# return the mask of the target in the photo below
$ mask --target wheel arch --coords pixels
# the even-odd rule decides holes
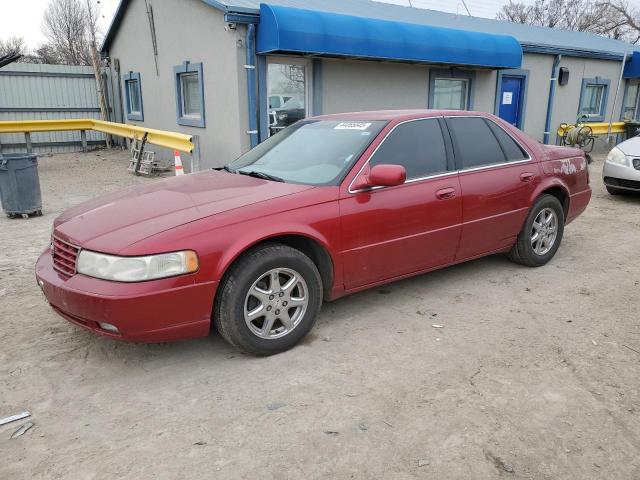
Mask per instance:
[[[553,196],[559,200],[563,208],[565,224],[569,213],[570,203],[570,196],[569,189],[559,181],[558,181],[544,185],[542,185],[537,189],[532,197],[531,206],[541,195],[546,194]]]
[[[554,186],[541,191],[539,195],[547,194],[556,197],[562,205],[564,213],[564,217],[565,223],[568,216],[569,211],[570,197],[569,193],[561,186]]]
[[[326,244],[318,239],[306,234],[297,232],[295,233],[280,233],[271,235],[254,241],[236,250],[234,255],[225,260],[220,267],[220,280],[224,279],[233,265],[247,252],[265,245],[277,243],[289,246],[300,251],[309,257],[318,269],[323,285],[323,296],[325,300],[329,300],[331,296],[335,275],[335,262]]]

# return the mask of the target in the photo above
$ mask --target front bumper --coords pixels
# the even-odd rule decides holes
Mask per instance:
[[[610,187],[632,191],[640,191],[640,170],[636,170],[633,166],[626,166],[615,164],[605,161],[603,169],[603,180],[605,184]]]
[[[101,280],[78,274],[68,278],[54,270],[50,249],[46,249],[36,263],[36,276],[45,296],[54,310],[69,321],[103,336],[137,342],[164,342],[205,336],[209,333],[213,302],[218,282],[194,283],[192,275],[135,283],[123,283]],[[108,323],[118,328],[117,333],[101,329],[98,323]]]

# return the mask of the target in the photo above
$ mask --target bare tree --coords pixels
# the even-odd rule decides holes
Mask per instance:
[[[499,12],[497,13],[496,18],[500,20],[504,20],[516,23],[524,24],[528,24],[532,23],[532,16],[531,7],[526,4],[510,0],[508,4],[502,6]]]
[[[89,32],[92,28],[95,32],[95,19],[93,26],[89,26],[86,6],[79,0],[51,0],[44,14],[42,28],[50,47],[58,56],[63,63],[74,65],[92,65]]]
[[[86,27],[89,43],[89,49],[91,57],[91,61],[94,71],[98,101],[101,112],[102,120],[108,120],[108,110],[106,102],[104,83],[102,73],[102,63],[97,48],[97,23],[99,16],[97,5],[93,3],[93,0],[86,0],[85,9],[85,17]],[[106,139],[108,149],[111,145],[111,137],[107,134]]]
[[[508,4],[504,5],[497,15],[498,19],[520,23],[567,30],[587,32],[633,42],[637,42],[637,36],[632,35],[629,23],[622,10],[616,9],[610,1],[605,2],[593,0],[537,0],[532,4],[527,4],[510,0]]]
[[[625,20],[628,31],[631,38],[626,38],[632,43],[637,44],[640,40],[640,10],[637,8],[630,5],[628,1],[624,0],[616,0],[612,1],[606,2],[609,8],[616,12]]]
[[[0,39],[0,57],[3,56],[14,55],[19,54],[23,55],[27,53],[27,49],[25,41],[22,37],[11,36],[4,40]]]
[[[49,43],[44,43],[39,46],[34,50],[32,54],[28,56],[30,63],[51,64],[65,64],[64,60],[60,57],[57,51]]]

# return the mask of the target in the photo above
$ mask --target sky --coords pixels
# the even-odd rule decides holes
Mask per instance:
[[[41,19],[49,0],[0,0],[0,39],[12,36],[23,37],[30,48],[35,48],[46,40],[41,31]],[[465,15],[466,13],[462,0],[377,0],[406,6],[410,4],[417,8],[427,8]],[[471,15],[481,17],[494,18],[502,5],[509,2],[507,0],[465,0]],[[106,32],[120,0],[98,0],[101,10],[100,27],[103,34]],[[631,3],[640,6],[640,0],[631,0]],[[533,0],[522,0],[526,3],[532,3]]]
[[[41,19],[49,0],[0,0],[0,38],[15,36],[23,37],[30,48],[35,48],[46,40],[41,31]],[[461,0],[411,0],[413,7],[428,8],[462,14],[466,13]],[[465,0],[472,15],[493,18],[502,4],[509,0]],[[101,13],[100,26],[102,33],[106,32],[120,0],[100,0]],[[410,0],[383,0],[389,3],[408,5]]]
[[[41,31],[42,16],[50,0],[0,0],[0,39],[4,39],[11,36],[23,37],[30,48],[35,48],[46,40]],[[100,0],[99,5],[101,10],[100,27],[103,32],[106,32],[120,0]]]

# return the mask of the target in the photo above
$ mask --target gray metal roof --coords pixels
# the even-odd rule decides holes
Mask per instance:
[[[522,44],[525,51],[540,51],[546,53],[566,53],[572,51],[581,56],[598,56],[606,58],[622,58],[625,52],[632,52],[638,47],[624,42],[588,33],[571,31],[526,25],[492,19],[475,17],[385,3],[368,0],[269,0],[262,2],[258,0],[203,0],[207,3],[231,13],[258,14],[260,2],[285,6],[353,15],[403,22],[423,24],[489,33],[512,35]]]
[[[385,3],[369,0],[263,0],[202,0],[207,4],[228,13],[234,13],[258,15],[260,3],[266,3],[284,6],[352,15],[402,22],[422,24],[480,32],[510,35],[516,38],[521,44],[525,52],[557,53],[594,58],[615,59],[622,59],[625,52],[631,53],[640,47],[593,34],[526,25],[491,19],[475,17]],[[119,25],[130,0],[121,0],[105,37],[101,50],[106,51],[117,32]]]

